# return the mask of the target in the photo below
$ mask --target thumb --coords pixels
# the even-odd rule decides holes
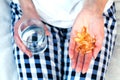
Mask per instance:
[[[32,54],[26,47],[21,40],[18,33],[18,29],[20,25],[24,19],[22,17],[20,20],[15,23],[14,30],[14,36],[15,42],[20,49],[21,50],[27,55],[30,57],[32,56]]]
[[[102,40],[98,39],[100,40],[96,40],[95,47],[93,51],[93,56],[96,60],[96,58],[102,47]]]

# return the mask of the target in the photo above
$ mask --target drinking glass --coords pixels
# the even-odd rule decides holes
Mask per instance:
[[[34,54],[43,53],[45,50],[47,46],[47,38],[45,34],[44,25],[40,20],[34,19],[31,19],[27,20],[20,24],[22,25],[19,26],[18,33],[19,35],[21,40],[30,51]]]

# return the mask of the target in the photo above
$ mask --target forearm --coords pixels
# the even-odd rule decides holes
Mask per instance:
[[[85,2],[83,8],[86,8],[93,11],[97,12],[98,14],[102,14],[105,6],[108,0],[85,0]]]
[[[26,14],[31,13],[29,12],[36,13],[36,10],[34,5],[32,1],[33,0],[19,0],[20,4],[23,14],[25,13]]]

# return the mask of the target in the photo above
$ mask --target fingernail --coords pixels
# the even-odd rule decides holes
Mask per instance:
[[[74,69],[75,69],[76,66],[75,63],[72,63],[71,65],[73,70]]]
[[[95,60],[98,54],[94,53],[93,56],[94,54],[94,58]]]
[[[87,72],[84,70],[82,70],[82,74],[85,74]]]
[[[77,74],[78,73],[81,72],[81,71],[80,67],[79,69],[76,69]]]
[[[72,69],[75,69],[75,65],[72,65]]]
[[[29,55],[30,59],[32,56],[33,55]]]
[[[28,55],[28,57],[32,57],[32,53],[30,52],[26,55]]]
[[[70,55],[70,59],[74,58],[73,57],[73,55]]]

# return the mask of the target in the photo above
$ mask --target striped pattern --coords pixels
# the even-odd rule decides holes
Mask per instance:
[[[117,35],[116,44],[114,50],[113,55],[111,59],[111,61],[109,65],[108,70],[106,74],[106,80],[120,80],[120,75],[119,77],[120,71],[119,67],[120,69],[120,62],[117,60],[120,60],[120,0],[115,0],[116,9],[117,13],[116,11],[117,25]]]

